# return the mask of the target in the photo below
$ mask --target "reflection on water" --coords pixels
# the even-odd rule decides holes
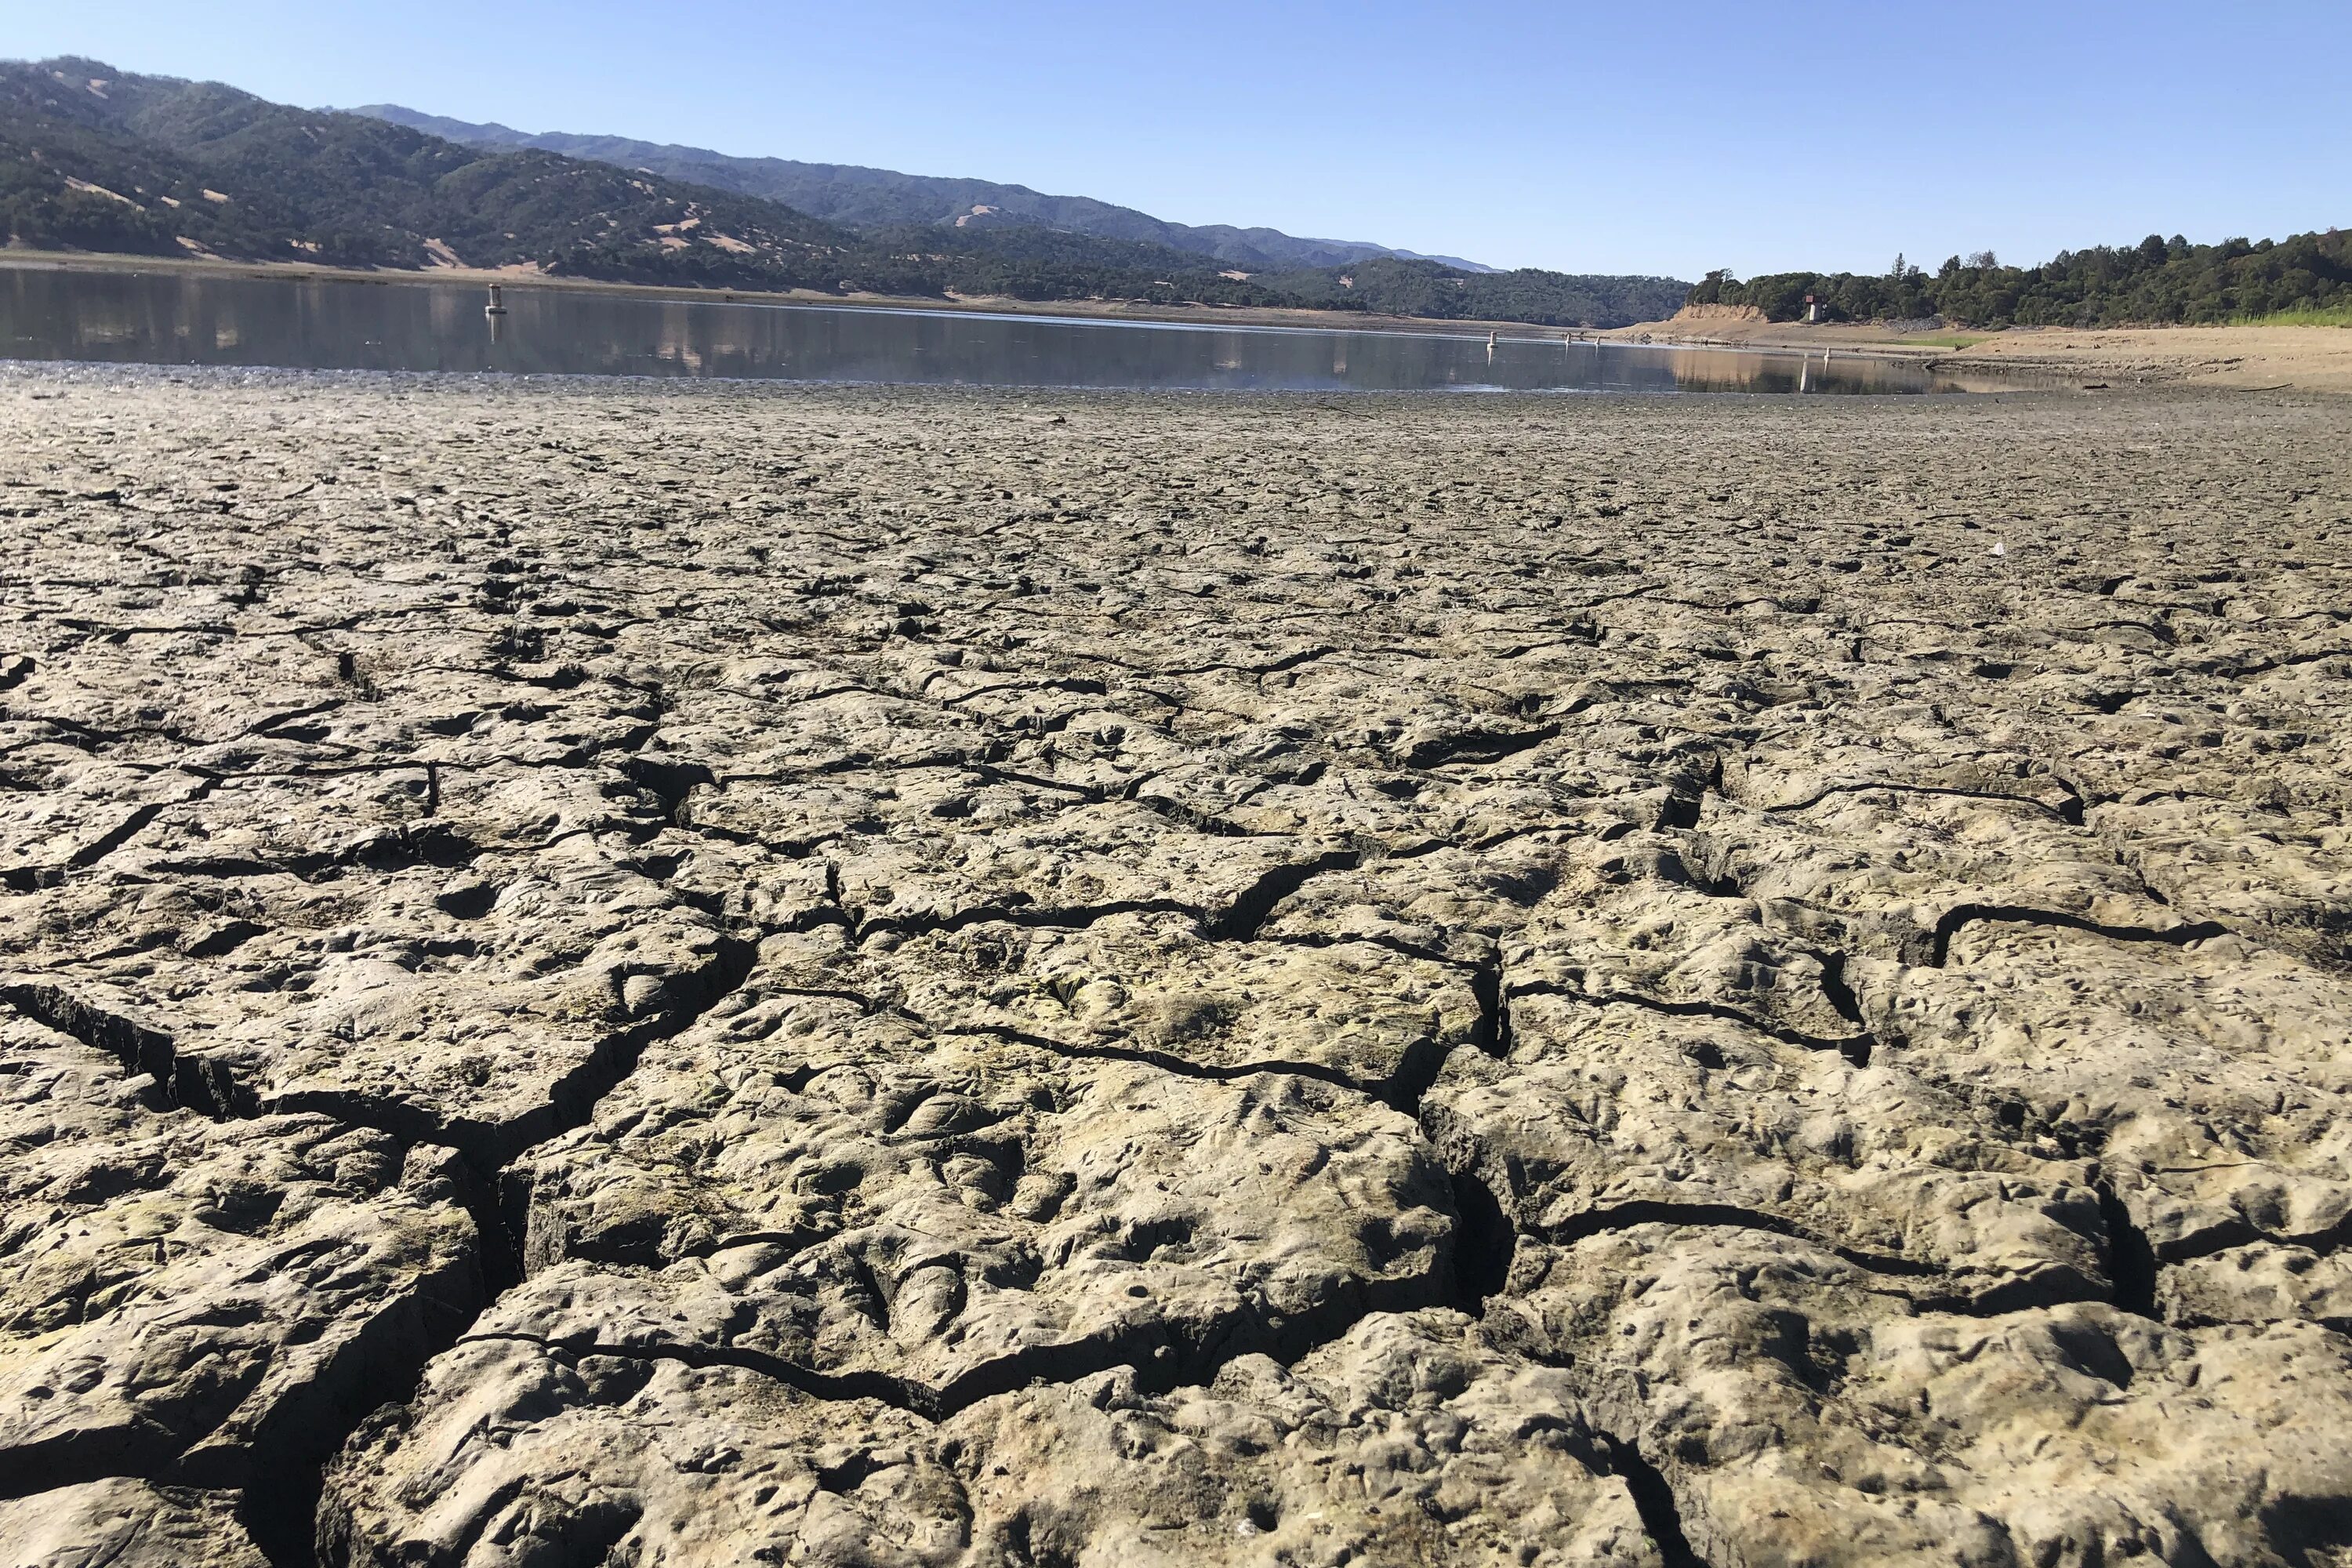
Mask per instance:
[[[781,304],[726,297],[682,300],[556,288],[506,288],[495,315],[481,286],[389,280],[285,279],[216,275],[0,267],[0,357],[348,369],[772,378],[809,381],[1174,389],[1845,393],[1911,393],[1977,390],[1909,363],[1568,342],[1561,336],[1496,339],[1444,331],[1343,331]]]

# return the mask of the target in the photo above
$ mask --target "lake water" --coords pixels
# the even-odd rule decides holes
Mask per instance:
[[[159,363],[540,374],[622,374],[993,386],[1329,391],[1374,390],[1906,394],[1980,390],[1908,362],[1572,342],[1561,333],[1499,342],[1433,324],[1427,331],[1334,331],[781,303],[740,296],[679,299],[562,288],[508,287],[504,317],[487,318],[482,286],[390,279],[272,279],[168,270],[119,272],[16,265],[0,268],[0,357]]]

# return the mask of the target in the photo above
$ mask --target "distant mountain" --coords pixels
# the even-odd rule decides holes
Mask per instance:
[[[550,268],[638,252],[648,266],[667,263],[679,280],[795,278],[830,288],[836,276],[829,253],[859,243],[847,232],[779,205],[538,151],[491,153],[366,117],[282,106],[222,85],[123,73],[95,60],[67,58],[37,63],[0,62],[0,210],[15,243],[400,268],[536,266]]]
[[[950,224],[959,226],[1036,226],[1134,243],[1160,245],[1215,258],[1236,269],[1261,271],[1337,266],[1379,258],[1434,261],[1458,270],[1485,273],[1489,268],[1456,258],[1429,257],[1369,243],[1296,237],[1270,228],[1179,225],[1088,197],[1047,195],[1024,186],[979,180],[913,175],[868,167],[729,155],[700,148],[589,134],[523,132],[500,124],[467,122],[390,104],[374,104],[351,110],[472,146],[550,151],[774,200],[822,219],[854,227]]]
[[[62,58],[35,63],[0,61],[0,240],[12,247],[321,263],[369,268],[488,268],[674,286],[888,295],[1322,309],[1607,328],[1665,315],[1689,285],[1670,279],[1467,270],[1436,261],[1378,255],[1318,268],[1239,263],[1153,240],[1109,237],[1029,220],[841,226],[761,195],[544,149],[467,144],[375,117],[279,105],[220,84],[125,74],[93,59]]]

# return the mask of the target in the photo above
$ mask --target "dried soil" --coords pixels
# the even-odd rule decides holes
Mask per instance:
[[[44,368],[0,372],[0,1558],[29,1563],[905,1563],[2319,1564],[2352,1550],[2352,402],[2190,393],[1893,400],[1082,396]]]

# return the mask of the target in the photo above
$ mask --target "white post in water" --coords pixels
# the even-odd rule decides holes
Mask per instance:
[[[507,308],[503,303],[501,285],[493,283],[488,286],[488,300],[485,309],[485,315],[490,317],[499,317],[508,313]]]

